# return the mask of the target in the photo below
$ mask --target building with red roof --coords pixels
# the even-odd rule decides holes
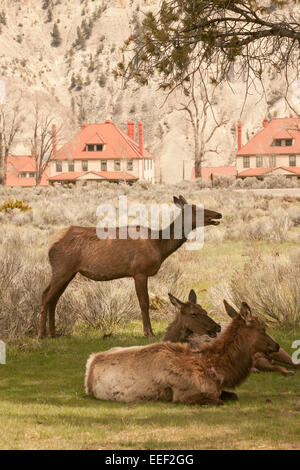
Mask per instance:
[[[138,128],[139,142],[135,141],[135,122],[129,122],[127,135],[108,119],[103,123],[82,125],[80,132],[76,135],[59,150],[54,149],[54,154],[50,162],[50,175],[49,180],[50,184],[59,183],[77,183],[81,184],[89,182],[97,183],[103,181],[131,183],[138,180],[143,180],[154,182],[155,171],[154,156],[143,147],[143,124],[139,123]],[[53,141],[56,142],[55,135]]]
[[[215,176],[237,177],[237,173],[236,166],[228,166],[210,167],[206,166],[208,167],[203,167],[201,168],[202,180],[207,181],[212,181],[214,177]],[[195,166],[192,170],[191,181],[195,181]]]
[[[267,118],[264,118],[263,129],[257,134],[247,143],[243,147],[242,142],[242,125],[239,121],[238,128],[238,138],[237,167],[238,177],[244,178],[253,176],[261,179],[272,174],[283,175],[289,177],[299,178],[300,174],[300,118],[291,117],[275,118],[269,122]]]
[[[35,159],[31,156],[9,156],[7,163],[7,173],[6,186],[13,187],[32,187],[36,185],[36,166]],[[42,177],[41,185],[46,186],[49,184],[48,179],[48,170],[47,168]]]

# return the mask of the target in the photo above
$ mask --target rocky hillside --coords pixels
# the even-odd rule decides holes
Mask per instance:
[[[29,137],[33,104],[37,99],[65,124],[65,140],[72,134],[82,122],[93,122],[111,119],[125,131],[128,120],[143,121],[145,128],[145,146],[157,156],[157,178],[167,182],[175,182],[189,177],[193,159],[193,133],[185,112],[180,110],[185,99],[177,93],[165,101],[166,96],[158,90],[156,82],[145,88],[140,88],[133,84],[124,89],[120,80],[116,80],[112,72],[121,58],[120,46],[142,22],[144,12],[157,7],[159,0],[0,0],[0,78],[6,82],[9,99],[21,101],[26,117],[22,134],[16,143],[14,153],[29,152]],[[215,133],[207,148],[207,164],[215,165],[233,163],[236,147],[236,122],[241,117],[243,122],[243,138],[244,142],[261,128],[264,117],[286,116],[291,112],[284,99],[285,89],[282,77],[266,72],[264,85],[267,98],[260,97],[259,89],[252,88],[252,93],[244,104],[245,81],[237,79],[233,71],[230,77],[230,86],[224,85],[214,98],[214,107],[217,120],[222,117],[225,122]],[[300,112],[297,96],[298,82],[288,95],[294,94],[293,102]],[[216,123],[209,112],[207,119],[207,133]]]

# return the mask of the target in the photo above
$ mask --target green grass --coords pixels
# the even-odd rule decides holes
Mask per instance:
[[[95,334],[58,338],[54,340],[48,339],[40,343],[34,340],[29,340],[17,346],[8,346],[7,365],[0,366],[0,449],[220,449],[300,449],[300,377],[299,370],[294,377],[285,378],[277,373],[253,374],[237,391],[241,401],[218,407],[185,406],[166,403],[137,403],[127,404],[99,401],[84,396],[84,374],[86,360],[91,352],[104,350],[116,345],[128,346],[149,343],[143,336],[140,327],[140,321],[131,324],[117,336],[104,339]],[[293,340],[300,338],[300,331],[291,333],[272,331],[273,336],[289,351]],[[153,322],[159,340],[165,327],[162,322]]]
[[[206,407],[177,405],[170,403],[137,403],[127,404],[99,401],[84,396],[84,375],[86,361],[90,353],[108,349],[117,345],[124,346],[148,344],[149,340],[143,337],[140,318],[129,324],[114,337],[102,339],[100,333],[83,333],[41,342],[31,339],[8,346],[7,365],[0,366],[0,449],[231,449],[300,449],[300,370],[295,376],[286,378],[277,373],[252,374],[237,391],[240,399],[238,403],[228,403],[221,407]],[[229,242],[215,245],[206,243],[200,252],[189,252],[182,248],[172,256],[183,267],[184,275],[182,280],[185,292],[192,288],[198,293],[232,274],[233,270],[246,262],[254,249],[287,255],[297,248],[294,243],[238,242]],[[291,345],[293,341],[300,338],[300,331],[289,332],[276,330],[271,333],[287,351],[292,352]],[[157,335],[155,341],[160,339],[167,323],[152,320]],[[199,294],[199,301],[209,308],[205,291]],[[152,318],[160,315],[152,313]]]

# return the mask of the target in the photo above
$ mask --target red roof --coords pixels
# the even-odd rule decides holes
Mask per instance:
[[[295,118],[291,117],[289,118],[276,118],[274,119],[237,152],[237,155],[263,155],[286,154],[300,154],[300,118]],[[272,145],[275,139],[291,139],[292,137],[293,141],[292,146],[278,146]]]
[[[128,173],[119,171],[113,172],[104,172],[88,171],[86,172],[73,172],[61,173],[57,175],[53,176],[49,178],[49,181],[70,181],[75,180],[84,175],[93,174],[94,174],[108,180],[138,180],[138,178]]]
[[[66,159],[76,160],[93,159],[139,159],[143,158],[148,159],[154,159],[153,155],[143,148],[143,155],[140,154],[139,149],[139,144],[133,140],[120,130],[116,125],[109,121],[104,122],[106,123],[94,124],[88,124],[69,142],[64,145],[56,154],[53,159],[63,160]],[[89,152],[85,150],[87,144],[105,144],[103,151],[95,151]]]
[[[32,187],[36,185],[36,181],[35,178],[29,178],[27,177],[23,178],[19,177],[20,173],[36,173],[35,163],[35,159],[31,156],[9,156],[7,163],[7,174],[6,185],[13,187],[17,186],[22,187]],[[47,168],[42,177],[41,186],[48,186],[48,170]]]
[[[237,171],[235,166],[220,166],[218,167],[202,167],[201,171],[202,173],[202,180],[206,181],[210,181],[211,174],[219,176],[235,176],[237,175]],[[192,169],[191,181],[195,181],[195,168]]]
[[[279,166],[281,167],[271,168],[250,168],[246,170],[244,170],[238,173],[238,176],[257,176],[269,173],[271,173],[275,170],[279,169],[283,169],[294,174],[299,175],[300,175],[300,167],[291,167]]]

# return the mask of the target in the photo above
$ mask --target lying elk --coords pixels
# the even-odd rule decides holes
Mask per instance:
[[[149,337],[153,336],[149,313],[148,277],[156,275],[164,260],[186,242],[188,234],[184,222],[184,212],[187,208],[192,215],[191,231],[197,228],[199,224],[206,226],[220,224],[216,219],[223,218],[220,213],[198,207],[187,203],[183,196],[174,197],[174,204],[181,209],[181,213],[169,227],[170,235],[167,240],[165,234],[169,232],[166,228],[156,232],[154,237],[150,229],[143,227],[135,227],[141,234],[139,239],[127,238],[128,239],[119,238],[120,228],[117,229],[116,239],[107,238],[103,239],[98,238],[95,227],[83,227],[71,226],[57,234],[49,250],[49,259],[52,269],[52,278],[50,283],[43,293],[39,333],[39,338],[43,338],[46,334],[47,314],[49,319],[49,332],[51,337],[55,337],[55,309],[58,301],[72,279],[79,273],[88,278],[97,281],[105,281],[128,277],[134,279],[136,291],[142,313],[144,334]],[[176,223],[182,224],[182,237],[178,239],[175,231]]]
[[[189,301],[187,304],[180,301],[170,294],[169,295],[171,302],[176,308],[176,315],[174,320],[169,326],[163,338],[163,341],[181,342],[188,342],[192,348],[201,349],[202,345],[211,340],[211,335],[204,334],[202,329],[199,326],[199,318],[192,306],[196,306],[202,315],[207,313],[197,302],[197,297],[195,292],[191,289],[189,296]],[[293,364],[292,360],[288,353],[281,348],[278,352],[272,353],[267,356],[261,353],[255,353],[253,367],[258,370],[265,371],[276,371],[280,372],[285,376],[289,376],[294,375],[294,372],[290,371],[283,367],[278,365],[272,364],[271,360],[275,360],[279,362],[288,364],[293,366],[296,368],[300,368],[300,366]],[[225,301],[224,302],[226,311],[231,318],[234,318],[239,313]],[[228,323],[222,322],[220,324],[223,331],[228,325]],[[187,315],[188,310],[186,305],[190,305],[191,312],[193,312],[193,315]]]
[[[224,391],[224,388],[233,388],[242,383],[248,376],[252,368],[253,356],[256,352],[267,353],[278,351],[280,346],[266,334],[264,326],[258,318],[252,316],[251,311],[247,304],[243,303],[240,312],[231,322],[227,329],[218,336],[216,340],[205,345],[200,353],[191,349],[188,344],[165,342],[156,343],[145,346],[137,346],[130,348],[117,348],[91,355],[86,363],[85,388],[87,394],[98,399],[128,402],[150,400],[155,401],[162,400],[188,404],[206,404],[219,405],[223,404],[223,400],[236,399],[236,395],[231,392]]]

